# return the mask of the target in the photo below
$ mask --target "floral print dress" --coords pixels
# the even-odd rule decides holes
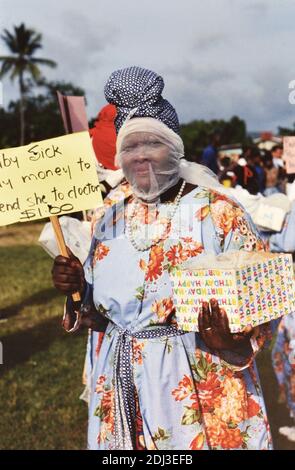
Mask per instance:
[[[278,382],[282,399],[286,402],[290,413],[290,417],[295,419],[295,314],[293,313],[283,318],[279,324],[277,337],[272,352],[272,360],[274,369]]]
[[[104,334],[91,331],[87,351],[87,373],[90,390],[88,439],[88,449],[114,449],[116,413],[121,413],[114,406],[114,373],[115,353],[119,330],[144,331],[166,325],[177,325],[173,303],[169,271],[175,267],[180,267],[188,260],[210,253],[216,254],[229,250],[263,250],[264,246],[254,230],[251,222],[243,210],[236,202],[217,192],[199,187],[182,197],[179,209],[168,228],[165,239],[145,252],[136,251],[125,233],[124,216],[131,199],[127,197],[109,207],[95,227],[91,250],[84,267],[88,287],[85,302],[93,300],[98,314],[110,319]],[[244,351],[249,360],[246,367],[244,357],[230,351],[223,351],[221,355],[208,349],[197,333],[191,332],[178,336],[143,339],[131,337],[132,357],[132,370],[136,393],[136,449],[156,450],[254,449],[272,449],[272,442],[256,366],[253,359],[256,351]],[[256,328],[256,350],[263,346],[270,333],[268,325]],[[141,225],[151,223],[143,205],[135,216]],[[179,225],[185,230],[179,233]],[[160,205],[158,217],[162,214]]]

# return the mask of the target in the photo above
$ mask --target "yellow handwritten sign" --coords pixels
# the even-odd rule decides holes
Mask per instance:
[[[60,215],[96,207],[102,204],[102,200],[99,183],[95,167],[95,157],[89,135],[86,131],[34,143],[22,147],[0,150],[0,225],[6,225],[17,222],[25,222],[48,217],[52,215]]]

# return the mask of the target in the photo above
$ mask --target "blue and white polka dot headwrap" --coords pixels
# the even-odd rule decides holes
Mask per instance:
[[[134,66],[113,72],[106,83],[105,90],[105,96],[108,102],[115,105],[117,109],[117,115],[115,122],[117,132],[116,151],[116,165],[121,167],[126,178],[130,182],[134,194],[139,198],[145,201],[154,201],[166,190],[175,184],[181,178],[189,183],[210,188],[223,188],[210,170],[202,165],[187,161],[184,157],[184,151],[183,142],[179,134],[179,123],[177,113],[171,104],[162,97],[164,82],[161,76],[152,71]],[[136,187],[136,182],[132,180],[132,174],[128,174],[128,168],[124,167],[124,156],[122,150],[123,141],[129,134],[138,132],[148,132],[156,136],[171,150],[167,162],[167,168],[163,170],[154,169],[150,162],[151,179],[153,183],[147,192],[142,193],[141,189]]]
[[[161,96],[164,86],[163,78],[152,71],[134,66],[112,72],[105,86],[105,96],[108,102],[115,105],[117,109],[117,115],[115,123],[117,134],[127,117],[132,113],[132,117],[150,117],[159,120],[175,132],[179,134],[179,123],[177,113],[171,104]]]

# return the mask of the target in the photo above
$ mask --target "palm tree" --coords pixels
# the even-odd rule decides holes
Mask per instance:
[[[27,29],[23,22],[18,26],[14,26],[14,32],[12,33],[5,29],[1,37],[12,54],[9,56],[0,56],[0,63],[2,62],[0,73],[0,78],[10,73],[10,78],[13,82],[14,78],[18,78],[20,94],[20,104],[19,108],[20,114],[20,145],[23,145],[25,140],[25,95],[26,91],[25,76],[31,77],[35,83],[41,76],[39,65],[46,65],[54,68],[57,64],[52,60],[36,57],[34,57],[35,51],[42,48],[41,41],[43,36],[32,29]]]

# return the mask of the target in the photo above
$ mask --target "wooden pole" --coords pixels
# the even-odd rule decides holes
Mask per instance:
[[[61,255],[65,257],[69,258],[69,255],[66,246],[62,230],[60,225],[59,218],[56,216],[50,216],[50,220],[52,224],[54,231],[59,250]],[[81,300],[80,292],[76,292],[72,294],[73,301],[77,301],[77,302]]]
[[[68,97],[61,94],[61,93],[57,92],[59,104],[63,120],[65,131],[68,135],[69,134],[73,133],[73,125],[71,117],[71,114],[69,106]],[[66,247],[61,227],[57,216],[51,216],[50,219],[52,223],[59,248],[61,254],[66,257],[69,257]],[[80,292],[72,293],[72,297],[74,301],[80,301],[81,299]],[[83,211],[83,221],[87,220],[86,211]]]

